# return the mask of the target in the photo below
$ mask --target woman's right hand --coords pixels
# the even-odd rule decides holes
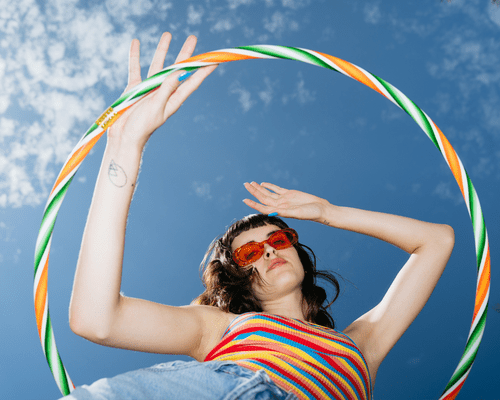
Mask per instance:
[[[178,79],[185,71],[178,71],[168,76],[159,88],[135,104],[120,117],[108,130],[108,141],[131,144],[142,149],[154,131],[163,124],[172,115],[176,112],[183,103],[199,86],[204,80],[218,66],[214,65],[198,69],[181,87]],[[140,42],[135,38],[131,43],[129,61],[129,74],[128,83],[125,93],[142,82],[140,62]],[[148,73],[148,78],[162,70],[172,36],[167,32],[162,35]],[[191,57],[197,42],[197,38],[191,35],[186,40],[175,61],[176,63]]]

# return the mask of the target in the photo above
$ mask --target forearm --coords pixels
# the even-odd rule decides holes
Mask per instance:
[[[72,329],[83,336],[93,335],[100,336],[106,335],[112,322],[119,303],[125,235],[128,212],[139,172],[142,150],[137,146],[124,144],[108,138],[108,142],[104,154],[95,189],[84,233],[76,270],[70,307],[70,324]]]
[[[411,254],[424,246],[435,246],[444,243],[453,243],[454,237],[452,228],[446,225],[436,224],[422,221],[400,216],[346,207],[337,206],[330,204],[324,208],[323,216],[318,222],[337,228],[356,232],[374,237],[392,244]]]

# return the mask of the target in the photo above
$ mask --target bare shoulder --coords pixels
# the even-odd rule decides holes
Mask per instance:
[[[342,333],[346,334],[356,345],[365,359],[367,363],[371,378],[372,388],[375,386],[375,381],[378,369],[382,361],[378,356],[376,347],[376,343],[373,338],[372,331],[369,323],[360,318],[359,318],[343,330]]]
[[[202,329],[203,335],[201,342],[195,355],[194,353],[192,357],[201,362],[205,359],[208,354],[219,342],[223,334],[231,322],[237,315],[229,312],[225,312],[214,306],[200,305],[187,307],[195,307],[196,311],[199,315],[201,319],[203,327]]]

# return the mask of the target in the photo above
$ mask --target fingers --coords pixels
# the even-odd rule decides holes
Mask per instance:
[[[169,32],[165,32],[160,39],[151,64],[148,73],[148,77],[149,77],[157,73],[163,69],[164,65],[165,58],[167,54],[172,37],[172,36]]]
[[[275,205],[277,200],[279,199],[279,195],[270,192],[255,182],[249,183],[245,183],[244,185],[247,190],[261,202],[267,204],[271,204]]]
[[[183,61],[190,57],[193,53],[197,43],[197,39],[195,35],[190,35],[186,40],[177,57],[175,61],[175,63],[177,63],[181,61]]]
[[[245,183],[244,186],[260,203],[247,199],[244,200],[244,203],[262,213],[267,214],[277,210],[280,206],[279,195],[270,192],[253,181],[252,183]]]
[[[198,70],[191,76],[179,87],[178,80],[177,80],[175,93],[171,93],[171,95],[166,104],[165,113],[165,118],[167,118],[176,112],[179,108],[184,102],[201,84],[206,77],[207,77],[216,69],[217,65],[214,65],[201,68]]]
[[[261,185],[262,186],[266,188],[270,189],[279,194],[284,194],[287,190],[288,189],[284,189],[276,185],[270,183],[264,182],[262,182]]]
[[[139,40],[135,39],[131,42],[129,57],[129,73],[127,89],[131,88],[141,82],[141,78],[140,55],[140,44]]]
[[[295,218],[296,216],[295,207],[290,207],[284,196],[288,190],[273,184],[264,182],[259,185],[259,184],[255,182],[245,183],[244,186],[260,203],[249,199],[243,199],[244,203],[250,207],[264,214],[269,214],[275,212],[281,217],[288,217]],[[274,191],[274,193],[268,190]]]
[[[248,206],[263,214],[268,215],[274,213],[274,212],[281,217],[294,217],[292,212],[291,211],[284,208],[274,207],[269,206],[262,204],[259,203],[249,199],[244,199],[243,202]]]
[[[188,79],[184,81],[182,87],[179,87],[178,79],[174,80],[173,76],[166,79],[160,90],[160,95],[163,100],[164,112],[164,118],[167,119],[176,112],[187,98],[200,86],[204,79],[214,71],[217,65],[200,68]],[[175,63],[186,60],[192,56],[197,43],[197,37],[191,34],[184,43],[175,61]]]
[[[127,91],[141,82],[142,82],[140,60],[140,42],[136,39],[134,39],[131,44],[129,56],[129,75],[127,88],[124,90]],[[162,70],[164,66],[164,62],[168,51],[172,36],[169,32],[165,32],[161,37],[154,55],[153,60],[148,71],[148,78]],[[189,58],[194,51],[197,41],[195,36],[191,35],[186,40],[176,60],[176,62]]]
[[[178,102],[174,99],[179,96],[177,92],[178,87],[180,89],[181,82],[179,80],[180,76],[185,73],[185,71],[179,70],[170,74],[163,82],[155,95],[159,102],[158,105],[163,110],[164,118],[165,120],[174,113],[179,108],[182,103],[173,105]]]
[[[199,68],[192,76],[182,82],[183,86],[179,87],[181,83],[178,78],[186,71],[179,70],[172,73],[168,76],[157,90],[149,96],[147,101],[142,103],[140,110],[148,108],[148,112],[155,116],[155,122],[151,124],[155,129],[167,120],[170,116],[174,114],[188,97],[198,88],[205,78],[213,72],[217,65]],[[129,76],[128,85],[125,91],[128,91],[141,82],[140,51],[140,44],[138,40],[134,39],[130,47],[129,66]],[[157,73],[163,69],[165,59],[172,37],[170,33],[166,32],[162,36],[159,42],[148,73],[148,77]],[[176,62],[182,61],[190,57],[194,51],[197,42],[197,38],[191,35],[186,40],[182,48],[177,57]]]
[[[249,199],[244,199],[243,202],[248,206],[254,209],[263,214],[269,214],[271,209],[271,207],[261,204]]]

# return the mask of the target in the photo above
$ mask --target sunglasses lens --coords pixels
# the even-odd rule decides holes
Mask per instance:
[[[276,249],[284,249],[290,247],[297,242],[296,236],[294,231],[290,230],[282,230],[275,233],[270,237],[269,241],[270,245]]]
[[[262,256],[263,252],[261,247],[257,244],[246,244],[240,248],[236,256],[237,259],[235,260],[240,266],[244,266],[252,263],[258,260]]]
[[[282,249],[290,246],[291,244],[289,237],[283,232],[277,232],[271,236],[269,241],[270,245],[276,249]]]

